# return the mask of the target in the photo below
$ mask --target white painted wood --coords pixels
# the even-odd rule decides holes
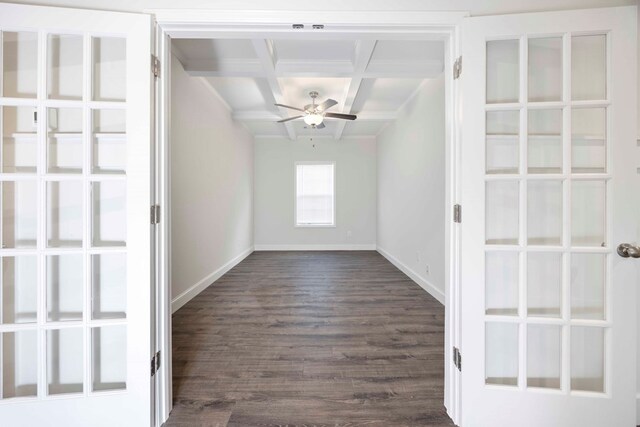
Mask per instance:
[[[46,169],[46,120],[38,120],[40,152],[38,160],[38,173],[33,177],[23,176],[16,179],[36,179],[39,188],[38,245],[35,250],[13,250],[17,253],[33,253],[39,257],[38,294],[38,321],[36,325],[2,325],[2,331],[38,329],[38,397],[0,400],[0,417],[6,425],[123,426],[149,425],[151,421],[150,357],[151,353],[151,276],[149,209],[150,204],[151,124],[150,118],[151,78],[149,63],[151,40],[151,21],[149,16],[95,11],[0,4],[0,30],[39,31],[38,86],[38,99],[14,103],[12,99],[2,99],[3,105],[38,105],[39,118],[45,118],[45,107],[75,107],[84,109],[83,122],[85,130],[89,124],[91,108],[126,108],[127,160],[127,176],[108,177],[93,175],[89,169],[91,164],[90,133],[88,128],[83,135],[83,154],[84,172],[73,177],[48,175]],[[46,230],[45,191],[47,181],[67,181],[75,178],[81,180],[83,189],[83,246],[75,251],[81,253],[83,261],[77,268],[84,267],[83,286],[85,290],[82,304],[84,315],[81,320],[65,322],[46,322],[46,313],[44,260],[46,255],[70,253],[70,248],[45,249]],[[83,35],[83,100],[46,100],[46,37],[49,32]],[[90,276],[88,267],[92,253],[127,253],[127,319],[91,320]],[[83,354],[79,356],[84,384],[82,393],[52,396],[47,394],[46,330],[78,327],[82,330]],[[91,36],[114,36],[126,38],[126,104],[90,101],[92,59],[90,55]],[[94,392],[91,386],[91,328],[108,325],[127,325],[126,390]],[[126,247],[92,248],[89,241],[92,217],[90,184],[93,180],[108,183],[126,182]],[[3,173],[2,181],[13,181],[14,177]],[[9,255],[12,250],[3,250],[2,255]]]
[[[394,39],[393,33],[377,34],[375,39],[362,27],[349,32],[358,35],[357,40],[313,39],[286,39],[268,31],[252,40],[243,35],[236,39],[175,39],[172,43],[172,50],[190,76],[205,78],[234,113],[234,118],[244,124],[256,137],[285,132],[297,135],[307,134],[317,136],[331,134],[338,140],[345,130],[348,135],[375,136],[380,131],[379,127],[358,127],[358,122],[371,119],[393,121],[396,112],[411,99],[423,82],[442,74],[444,62],[444,39],[441,34],[430,33],[428,40]],[[300,107],[310,103],[309,91],[319,91],[318,103],[330,97],[339,101],[331,111],[358,114],[357,123],[333,119],[326,120],[336,129],[301,130],[302,121],[275,123],[280,119],[296,115],[297,111],[274,107],[274,102]],[[275,126],[252,125],[253,116],[258,116]]]
[[[268,244],[266,245],[255,245],[255,251],[330,251],[340,251],[342,250],[349,251],[376,250],[376,244],[298,244],[292,245]]]
[[[438,288],[421,275],[394,257],[382,248],[377,246],[376,250],[390,262],[410,278],[443,305],[445,304],[445,293]]]
[[[250,247],[213,272],[196,283],[179,295],[172,299],[171,304],[171,313],[173,314],[201,292],[219,279],[225,274],[251,254],[254,250],[254,247]]]
[[[283,118],[289,117],[290,110],[272,105],[276,103],[283,103],[282,89],[278,80],[275,74],[275,64],[274,51],[270,40],[253,40],[252,42],[257,55],[265,71],[268,84],[270,88],[270,92],[265,94],[265,99],[268,104],[271,104],[271,108],[281,112]],[[295,139],[296,135],[291,122],[285,122],[284,125],[291,140]]]
[[[636,7],[615,8],[488,17],[465,19],[462,32],[463,70],[461,79],[463,91],[462,129],[464,133],[462,148],[462,268],[461,272],[462,292],[462,426],[601,426],[606,425],[635,426],[635,325],[636,261],[618,257],[615,253],[616,245],[636,239],[635,211],[638,196],[628,190],[635,185],[634,143],[636,108],[634,97],[636,92]],[[609,111],[608,134],[608,173],[599,176],[608,183],[606,247],[585,248],[580,251],[609,253],[608,317],[606,321],[571,320],[568,311],[568,265],[564,271],[564,296],[563,317],[556,319],[530,319],[522,309],[528,299],[523,286],[526,268],[520,270],[520,313],[515,316],[485,316],[485,269],[484,265],[485,207],[485,183],[495,179],[485,179],[485,56],[486,40],[510,38],[520,39],[520,64],[527,64],[527,36],[564,36],[564,64],[568,68],[570,60],[570,34],[604,33],[608,36],[608,99]],[[526,323],[563,324],[563,349],[561,386],[559,390],[530,389],[525,386],[527,357]],[[570,391],[570,326],[598,325],[607,329],[605,352],[606,379],[604,393]],[[495,320],[519,324],[518,387],[485,385],[485,320]],[[520,212],[520,242],[512,247],[491,245],[495,250],[520,250],[524,266],[524,256],[534,248],[526,245],[527,212]],[[570,174],[570,153],[566,148],[571,136],[569,116],[565,115],[565,134],[564,171],[555,178],[575,181],[575,175]],[[520,167],[522,172],[527,160],[525,145],[528,125],[526,115],[520,114]],[[566,211],[563,221],[564,244],[553,248],[535,248],[572,253],[567,229],[572,225],[571,215]],[[541,104],[549,107],[570,105],[570,73],[564,72],[562,101]],[[520,100],[527,100],[526,67],[520,66]],[[516,104],[496,105],[486,110],[524,108],[528,105],[521,102]],[[563,195],[565,205],[571,198],[570,186],[566,184]],[[526,185],[521,184],[521,203],[526,197]],[[530,178],[523,174],[514,177]]]
[[[160,77],[156,82],[156,105],[155,128],[157,145],[156,150],[156,174],[155,178],[156,202],[160,207],[160,223],[156,228],[157,247],[156,260],[157,264],[156,309],[156,326],[157,348],[161,353],[162,362],[160,368],[156,374],[156,391],[155,396],[156,412],[155,423],[156,427],[160,427],[168,418],[172,408],[172,343],[171,316],[172,312],[171,283],[171,223],[168,219],[171,205],[170,166],[170,111],[171,101],[170,97],[171,73],[171,41],[161,28],[156,26],[156,54],[160,62]]]

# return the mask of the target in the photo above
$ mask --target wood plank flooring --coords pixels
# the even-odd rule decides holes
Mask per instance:
[[[173,380],[174,408],[166,426],[369,426],[452,426],[443,406],[444,307],[375,251],[356,252],[255,252],[173,315]]]

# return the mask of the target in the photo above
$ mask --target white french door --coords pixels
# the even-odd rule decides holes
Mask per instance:
[[[463,69],[462,78],[462,203],[463,207],[461,280],[462,286],[462,426],[564,426],[635,426],[636,367],[635,338],[636,265],[640,260],[620,257],[615,250],[620,243],[635,243],[637,220],[635,207],[639,191],[635,175],[636,89],[636,8],[630,7],[486,17],[465,19],[462,30]]]
[[[150,339],[151,274],[149,208],[151,204],[151,76],[150,69],[151,23],[150,16],[72,9],[0,4],[0,241],[0,424],[8,426],[149,426],[151,418]]]

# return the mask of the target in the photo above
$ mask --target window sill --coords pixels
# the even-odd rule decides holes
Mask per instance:
[[[326,225],[322,224],[295,224],[294,227],[297,228],[336,228],[336,225],[334,224],[328,224]]]

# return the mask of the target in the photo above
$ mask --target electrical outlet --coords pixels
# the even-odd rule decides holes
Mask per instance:
[[[425,266],[426,274],[429,275],[430,273],[430,266],[428,264]]]
[[[353,231],[349,230],[347,232],[347,236],[349,239],[352,235],[352,232]]]
[[[418,250],[416,253],[416,260],[419,264],[421,262],[421,258],[420,253]]]

